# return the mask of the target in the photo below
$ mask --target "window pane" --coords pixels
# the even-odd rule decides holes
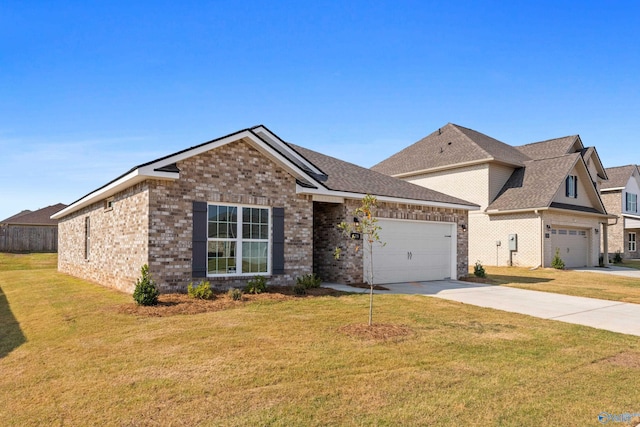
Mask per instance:
[[[243,247],[243,272],[248,273],[267,272],[267,250],[268,244],[265,242],[244,242]]]
[[[236,242],[230,241],[210,241],[208,244],[208,274],[222,274],[235,273],[235,267],[236,263],[235,259],[236,253]]]

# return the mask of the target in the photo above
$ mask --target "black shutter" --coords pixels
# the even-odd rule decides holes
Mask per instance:
[[[576,176],[575,175],[573,180],[574,188],[574,198],[577,198],[578,196],[578,177]]]
[[[284,274],[284,208],[272,208],[272,225],[273,229],[272,244],[272,274],[277,275]]]
[[[568,197],[570,196],[570,186],[571,176],[569,176],[566,178],[565,185],[565,196]]]
[[[192,247],[192,277],[207,277],[207,271],[207,203],[193,201],[193,224]]]

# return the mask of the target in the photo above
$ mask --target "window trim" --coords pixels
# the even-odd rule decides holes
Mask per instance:
[[[629,252],[637,252],[637,237],[636,232],[628,232],[628,245],[627,247]]]
[[[233,277],[268,276],[272,275],[273,261],[272,247],[273,243],[273,208],[269,206],[259,205],[239,204],[215,202],[208,202],[206,210],[206,243],[207,247],[206,254],[206,277],[218,278]],[[211,206],[223,206],[236,208],[237,212],[236,230],[236,234],[235,238],[213,238],[209,237],[209,213]],[[232,273],[227,272],[222,274],[211,273],[209,269],[209,242],[235,242],[235,258],[236,272]],[[243,208],[266,210],[268,214],[267,231],[267,239],[251,239],[243,238],[243,227],[244,223],[243,216]],[[243,264],[243,256],[244,244],[253,242],[266,243],[267,249],[266,259],[267,265],[265,272],[245,272],[242,270]]]

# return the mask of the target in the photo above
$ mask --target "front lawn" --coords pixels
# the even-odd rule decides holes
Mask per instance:
[[[374,302],[374,322],[400,326],[407,334],[389,339],[363,339],[346,332],[350,324],[367,322],[368,295],[344,295],[256,300],[223,310],[160,317],[127,311],[131,296],[55,272],[55,258],[47,269],[27,270],[13,268],[0,257],[0,426],[80,425],[157,426],[186,425],[244,426],[249,425],[296,426],[355,425],[484,425],[519,426],[558,425],[574,426],[597,425],[598,413],[640,412],[637,379],[640,372],[640,338],[420,296],[376,295]]]
[[[535,290],[556,293],[640,304],[640,279],[612,275],[570,270],[558,270],[550,268],[541,268],[533,270],[529,268],[515,267],[500,267],[484,266],[490,283],[525,289]]]

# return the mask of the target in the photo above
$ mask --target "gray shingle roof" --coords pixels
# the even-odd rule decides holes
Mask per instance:
[[[374,166],[370,169],[389,175],[395,175],[438,168],[462,163],[485,160],[489,161],[494,160],[516,166],[522,166],[529,158],[511,146],[474,130],[449,123],[431,134]]]
[[[377,196],[395,197],[415,200],[457,204],[468,206],[478,206],[470,202],[429,189],[350,163],[289,143],[286,143],[292,148],[325,173],[327,178],[321,183],[330,190],[362,194],[371,194]]]
[[[637,165],[627,165],[625,166],[615,167],[606,169],[606,172],[609,179],[603,183],[602,188],[604,190],[612,188],[620,188],[626,186],[630,177],[632,176],[633,172],[637,170]]]
[[[541,208],[550,206],[556,193],[573,167],[580,157],[580,152],[555,158],[527,161],[525,167],[516,169],[503,187],[496,199],[487,207],[487,211],[496,210],[507,210]]]
[[[65,208],[67,205],[60,203],[50,206],[34,211],[23,211],[15,215],[0,222],[4,224],[31,225],[56,225],[59,221],[50,219],[50,216]]]
[[[578,135],[574,135],[537,142],[515,147],[518,150],[530,158],[535,160],[558,157],[575,151],[576,150],[571,150],[574,144],[580,140]]]

